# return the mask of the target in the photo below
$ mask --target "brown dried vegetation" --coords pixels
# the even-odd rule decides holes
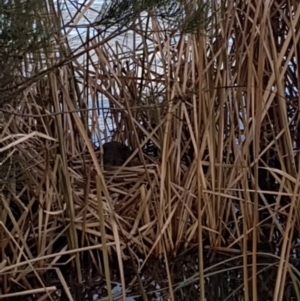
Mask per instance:
[[[51,69],[28,86],[18,107],[7,105],[1,108],[0,244],[1,248],[0,267],[2,294],[7,297],[19,290],[25,293],[35,289],[42,299],[50,296],[56,288],[45,284],[44,275],[46,271],[54,271],[67,295],[72,299],[64,277],[57,265],[70,254],[78,282],[83,281],[82,266],[85,253],[94,268],[105,275],[109,287],[110,277],[108,263],[109,256],[113,256],[118,263],[121,281],[124,286],[123,260],[137,256],[147,261],[151,255],[160,256],[166,260],[166,273],[169,286],[169,297],[174,300],[175,287],[168,266],[169,255],[174,255],[191,246],[199,246],[199,269],[194,281],[199,283],[201,300],[204,300],[204,280],[209,270],[204,269],[205,250],[230,254],[238,257],[242,262],[241,270],[242,282],[240,288],[244,300],[259,300],[257,276],[267,265],[259,265],[259,257],[264,253],[277,273],[270,289],[274,301],[283,300],[287,281],[293,285],[293,294],[300,300],[299,275],[296,264],[289,261],[291,255],[298,256],[300,163],[299,156],[299,84],[298,73],[300,7],[296,1],[222,1],[210,30],[196,34],[180,34],[166,32],[156,17],[149,16],[153,27],[145,29],[138,25],[133,30],[134,37],[140,39],[140,44],[115,42],[114,48],[99,36],[86,41],[85,64],[74,59]],[[128,167],[124,165],[104,172],[92,141],[111,139],[130,145],[141,161],[141,165]],[[266,242],[276,243],[278,253],[261,252],[260,245]],[[68,53],[61,44],[60,54]],[[103,95],[108,99],[108,106],[103,99]],[[212,1],[217,7],[220,1]]]

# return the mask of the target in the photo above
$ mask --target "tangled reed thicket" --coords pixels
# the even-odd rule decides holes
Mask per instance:
[[[108,270],[100,259],[104,253],[104,264],[108,255],[116,256],[124,285],[123,259],[130,258],[131,250],[147,261],[150,255],[161,256],[166,259],[191,246],[198,246],[200,296],[204,301],[204,249],[241,255],[243,263],[243,300],[257,300],[257,276],[262,268],[257,262],[261,253],[275,260],[271,265],[278,270],[272,288],[273,300],[282,300],[286,281],[292,282],[295,296],[300,300],[298,266],[289,259],[292,253],[298,259],[299,217],[299,85],[298,72],[300,8],[296,1],[273,2],[253,1],[249,3],[237,1],[214,2],[212,6],[219,8],[208,32],[189,34],[165,31],[162,19],[148,14],[150,26],[146,27],[141,23],[133,27],[133,36],[141,43],[104,43],[100,35],[85,41],[87,62],[83,63],[74,60],[54,68],[28,86],[18,107],[8,105],[1,107],[1,190],[0,223],[1,259],[0,266],[2,292],[8,296],[17,291],[34,291],[42,298],[49,296],[57,288],[45,285],[44,275],[48,271],[54,271],[66,292],[69,288],[56,264],[70,254],[79,282],[83,280],[82,267],[83,254],[88,254],[93,266],[109,275]],[[93,145],[96,141],[112,139],[127,143],[138,153],[144,165],[132,167],[121,167],[112,171],[103,171]],[[269,253],[260,247],[267,242],[276,245],[277,252]],[[61,43],[60,54],[69,53]],[[169,278],[170,297],[174,296]]]

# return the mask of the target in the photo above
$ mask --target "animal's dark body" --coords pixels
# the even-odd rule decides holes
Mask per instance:
[[[107,143],[103,144],[103,162],[104,166],[119,166],[123,165],[128,158],[129,158],[132,153],[132,152],[129,147],[124,144],[114,141],[112,141]]]

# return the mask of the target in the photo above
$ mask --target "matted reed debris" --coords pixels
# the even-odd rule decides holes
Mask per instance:
[[[133,279],[126,279],[125,259],[131,260],[143,300],[148,300],[140,278],[151,255],[162,259],[167,279],[167,299],[176,300],[177,293],[187,283],[172,274],[172,260],[178,253],[195,246],[198,252],[197,266],[188,282],[198,282],[198,289],[192,298],[206,299],[205,282],[210,280],[211,262],[205,256],[221,252],[230,254],[230,258],[217,263],[212,272],[216,274],[225,265],[230,275],[236,264],[228,268],[228,262],[239,262],[241,270],[235,289],[230,291],[230,296],[215,298],[233,300],[237,296],[246,300],[259,300],[260,282],[267,268],[272,267],[272,279],[268,284],[273,301],[283,300],[283,296],[300,300],[299,279],[299,130],[299,87],[297,57],[300,7],[292,1],[276,2],[234,2],[230,5],[216,0],[214,7],[222,6],[209,33],[192,35],[166,30],[157,16],[147,15],[146,25],[141,21],[131,27],[135,43],[106,40],[98,36],[85,40],[87,62],[68,61],[28,86],[18,107],[1,107],[0,150],[1,163],[0,174],[0,245],[0,283],[2,296],[9,298],[34,292],[40,300],[48,298],[58,289],[72,300],[66,273],[82,285],[90,268],[104,276],[109,298],[112,278],[109,262],[117,264],[123,299],[127,283]],[[98,142],[112,140],[129,145],[142,162],[136,166],[120,166],[104,172],[97,152]],[[54,274],[59,284],[47,283],[47,277]],[[219,292],[218,283],[210,283]]]

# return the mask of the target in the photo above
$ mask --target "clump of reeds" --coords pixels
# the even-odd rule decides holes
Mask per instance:
[[[244,300],[257,300],[257,276],[260,272],[259,260],[261,243],[268,242],[275,243],[280,250],[279,254],[263,254],[277,259],[278,271],[273,289],[275,300],[282,300],[287,276],[293,281],[294,294],[299,297],[298,277],[288,259],[297,243],[298,231],[299,184],[298,136],[297,67],[293,60],[297,57],[294,46],[298,43],[296,21],[288,11],[256,4],[237,4],[222,8],[211,32],[204,34],[165,33],[155,16],[149,16],[152,28],[132,27],[134,38],[140,37],[140,44],[102,44],[99,37],[88,40],[87,57],[93,52],[93,60],[89,60],[88,68],[83,64],[64,64],[32,84],[17,109],[9,106],[4,107],[1,141],[1,240],[2,284],[5,294],[23,286],[29,289],[46,286],[43,293],[51,294],[54,286],[47,286],[41,277],[52,268],[68,291],[62,275],[56,264],[69,254],[76,269],[78,282],[82,281],[81,267],[83,250],[88,255],[93,265],[109,278],[108,255],[117,257],[123,286],[124,282],[123,260],[138,255],[146,262],[151,254],[165,258],[170,296],[174,299],[173,284],[168,265],[169,255],[175,255],[183,249],[197,245],[199,253],[199,277],[201,297],[204,301],[204,250],[237,254],[242,257],[244,294]],[[103,171],[93,143],[111,139],[126,143],[138,154],[142,164],[134,167],[123,166],[111,171]],[[274,21],[274,14],[284,30],[280,31]],[[29,275],[34,275],[35,282],[30,283],[25,279]],[[103,103],[103,94],[108,101]]]

